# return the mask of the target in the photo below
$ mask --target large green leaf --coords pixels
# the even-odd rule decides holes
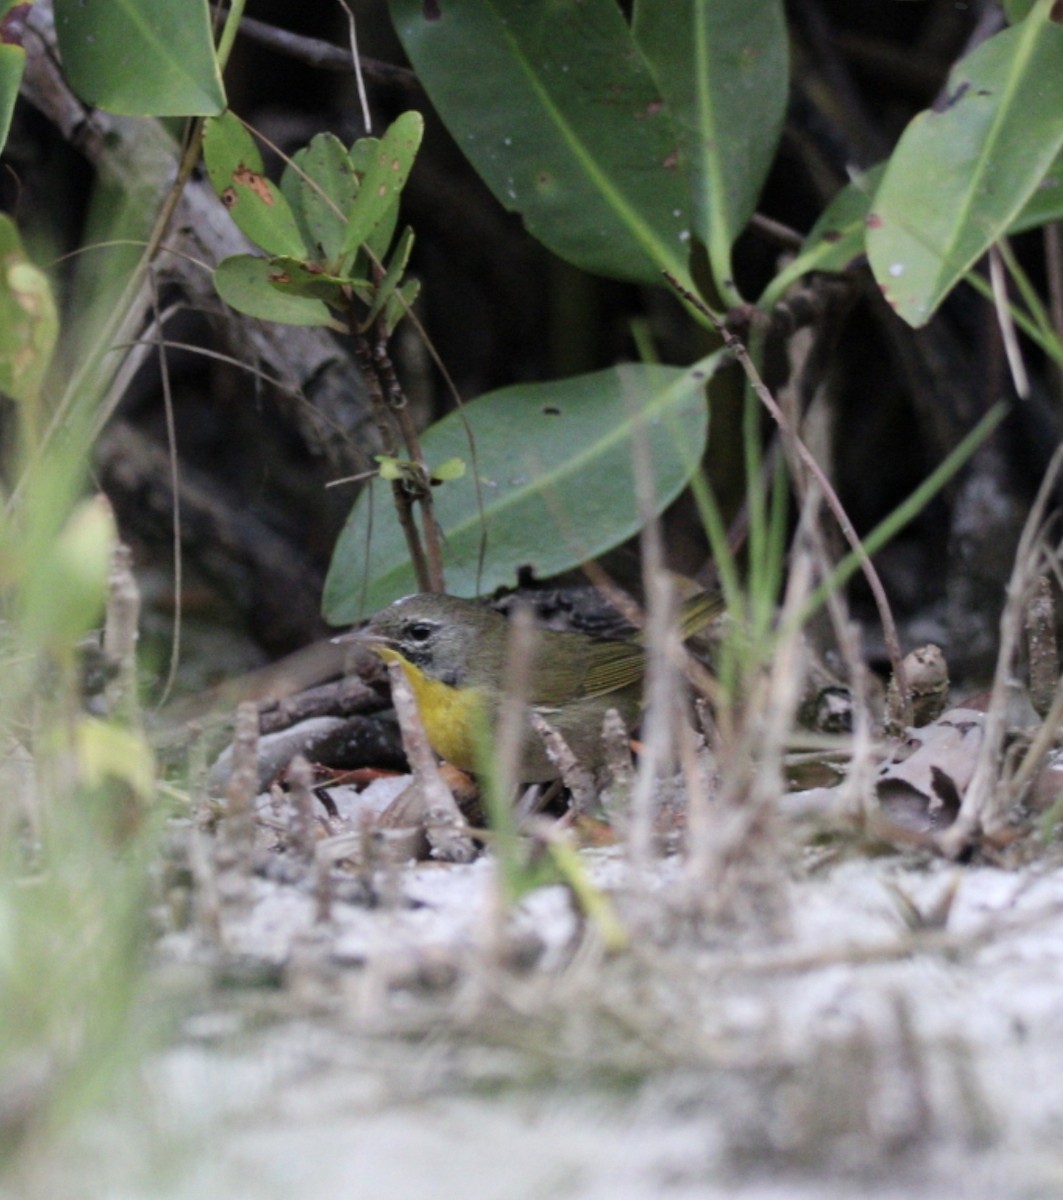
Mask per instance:
[[[1053,0],[1040,0],[1025,21],[987,40],[958,65],[950,75],[944,110],[921,113],[907,128],[889,162],[868,218],[867,246],[871,267],[890,304],[912,326],[922,325],[977,258],[1010,227],[1042,180],[1063,145],[1063,28],[1048,19]]]
[[[237,225],[255,244],[270,254],[304,258],[311,256],[305,244],[294,214],[284,193],[265,176],[262,157],[254,140],[234,113],[229,111],[205,123],[203,149],[205,163],[211,183]]]
[[[1031,195],[1009,229],[1009,233],[1019,233],[1055,221],[1063,220],[1063,152],[1061,152],[1049,168],[1045,176]]]
[[[445,540],[444,557],[447,591],[467,597],[516,583],[519,569],[528,566],[544,579],[588,560],[629,538],[641,526],[633,464],[636,438],[644,443],[652,468],[656,511],[661,511],[685,486],[704,453],[708,424],[705,385],[722,359],[718,353],[687,369],[650,365],[627,365],[554,383],[515,385],[482,397],[434,425],[424,434],[423,449],[430,467],[461,457],[470,468],[462,478],[446,482],[433,493]],[[362,492],[340,537],[325,586],[323,607],[327,619],[336,625],[355,621],[417,586],[387,488],[378,481]],[[487,538],[482,573],[478,569],[484,528]],[[477,501],[477,474],[483,502],[483,525]],[[475,463],[470,450],[466,421],[475,441]]]
[[[716,287],[732,304],[741,301],[731,274],[731,248],[754,211],[782,129],[788,94],[788,38],[782,0],[638,0],[634,12],[634,33],[674,121],[678,133],[682,164],[693,198],[694,228],[707,247]]]
[[[26,21],[32,2],[27,3],[22,0],[0,0],[0,151],[2,151],[8,135],[13,108],[19,91],[25,63],[25,52],[21,43]]]
[[[131,115],[175,116],[218,114],[225,106],[225,96],[213,45],[207,0],[55,0],[55,24],[65,72],[73,88],[85,101],[116,113]]]
[[[36,400],[42,379],[50,361],[58,331],[58,316],[47,277],[26,258],[16,226],[6,215],[0,214],[0,391],[15,399],[31,402]]]
[[[406,50],[436,109],[474,166],[506,209],[521,213],[529,230],[554,252],[585,269],[610,276],[659,284],[663,268],[689,283],[687,263],[692,224],[689,195],[682,177],[675,131],[661,97],[615,0],[550,3],[536,0],[390,0],[394,23]]]

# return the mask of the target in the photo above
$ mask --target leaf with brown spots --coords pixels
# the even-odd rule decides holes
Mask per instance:
[[[309,256],[293,212],[285,196],[265,175],[261,156],[253,139],[239,119],[231,111],[206,121],[204,135],[204,158],[211,183],[236,224],[258,247],[272,255],[286,255],[303,260]]]

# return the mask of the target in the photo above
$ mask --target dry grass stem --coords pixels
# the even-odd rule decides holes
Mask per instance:
[[[476,855],[476,847],[468,833],[468,826],[441,774],[418,711],[416,701],[399,663],[388,663],[392,699],[399,722],[404,747],[411,769],[424,794],[425,826],[433,857],[452,862],[470,862]]]
[[[804,640],[795,617],[807,601],[814,573],[806,535],[799,529],[778,627],[791,633],[778,641],[768,673],[759,679],[747,707],[734,752],[729,754],[722,771],[717,834],[701,856],[705,883],[718,912],[749,923],[776,936],[789,925],[789,909],[776,828],[777,803],[786,788],[784,773],[785,755],[802,690],[805,658]]]
[[[1029,668],[1029,692],[1031,704],[1042,718],[1046,717],[1055,696],[1060,677],[1060,669],[1056,630],[1056,616],[1050,579],[1043,574],[1037,578],[1033,595],[1026,609],[1025,620],[1026,643]]]
[[[1008,806],[1021,800],[1047,757],[1058,744],[1060,727],[1063,722],[1063,678],[1057,681],[1051,703],[1035,735],[1029,744],[1017,769],[1007,781]]]
[[[840,788],[841,808],[843,812],[859,819],[864,819],[877,808],[875,788],[877,759],[869,699],[868,673],[860,648],[860,634],[856,626],[850,622],[841,626],[839,644],[848,667],[850,692],[852,697],[852,736],[844,780]]]
[[[675,664],[681,652],[675,625],[675,591],[670,577],[662,570],[649,577],[646,636],[647,652],[645,695],[645,714],[642,727],[642,750],[632,792],[627,849],[631,865],[637,870],[645,869],[653,860],[655,848],[655,815],[658,807],[661,782],[675,766],[675,727],[682,718],[677,705],[681,690]]]
[[[254,846],[254,803],[258,790],[258,711],[255,703],[248,702],[238,705],[232,747],[232,769],[226,792],[226,810],[220,829],[215,860],[217,889],[223,917],[228,913],[238,913],[244,909],[249,900],[249,883],[252,870]]]
[[[532,728],[541,739],[548,758],[557,767],[564,785],[569,789],[571,809],[576,813],[590,812],[596,803],[597,791],[592,772],[582,765],[561,734],[534,709],[529,717]]]
[[[1009,792],[999,786],[1007,724],[1007,699],[1021,636],[1023,617],[1029,592],[1040,572],[1039,544],[1044,513],[1063,463],[1062,445],[1054,452],[1024,527],[1016,555],[1015,565],[1006,590],[1007,599],[1000,620],[999,649],[985,722],[983,739],[970,783],[964,795],[960,810],[953,824],[939,835],[938,844],[945,854],[955,857],[964,851],[979,832],[993,833],[1005,824]]]
[[[293,853],[304,862],[312,862],[315,856],[315,798],[313,794],[313,769],[303,754],[297,754],[287,768],[291,817],[289,827],[290,845]]]
[[[527,713],[532,671],[538,640],[538,633],[531,610],[525,604],[517,604],[510,613],[507,643],[503,694],[494,737],[494,761],[500,800],[507,802],[513,796],[520,781],[520,765],[527,725]]]
[[[997,320],[1013,385],[1018,396],[1023,399],[1029,396],[1030,384],[1009,302],[1005,268],[1000,248],[994,244],[989,250],[989,272]]]
[[[603,719],[602,737],[609,780],[603,799],[610,822],[617,831],[621,832],[625,829],[635,780],[635,772],[631,749],[630,733],[617,709],[609,708]]]
[[[120,543],[113,550],[108,581],[108,595],[103,638],[103,649],[105,660],[114,673],[105,686],[104,697],[108,713],[134,727],[140,722],[136,654],[140,608],[140,593],[132,569],[132,553],[127,545]]]

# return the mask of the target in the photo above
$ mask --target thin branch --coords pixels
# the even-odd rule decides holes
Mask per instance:
[[[348,73],[354,70],[350,50],[321,39],[301,35],[246,16],[240,22],[240,33],[248,39],[311,67]],[[411,90],[420,89],[417,77],[411,70],[358,54],[358,61],[364,75],[380,83],[396,84]]]
[[[365,337],[357,332],[357,321],[352,311],[349,316],[356,358],[359,364],[380,436],[382,453],[391,457],[397,457],[397,449],[392,422],[377,369],[372,348]],[[431,591],[431,578],[425,553],[412,512],[412,501],[402,478],[392,480],[392,493],[397,517],[401,526],[420,591]]]
[[[172,513],[174,589],[175,600],[173,618],[173,632],[169,668],[157,707],[162,708],[168,700],[176,679],[180,660],[183,604],[183,568],[182,523],[176,425],[175,421],[172,392],[168,366],[166,341],[163,334],[164,319],[159,310],[157,281],[153,264],[148,273],[152,291],[152,302],[155,330],[155,342],[158,355],[173,503]]]
[[[415,497],[421,508],[423,534],[428,576],[428,591],[445,592],[441,531],[435,517],[429,469],[421,448],[419,435],[411,414],[407,398],[402,389],[387,349],[383,326],[380,321],[378,337],[373,350],[374,362],[385,389],[392,413],[397,421],[409,457],[419,469],[422,484]]]
[[[898,633],[881,579],[827,476],[780,409],[750,358],[745,347],[716,315],[697,296],[685,289],[673,275],[664,271],[665,277],[675,290],[707,317],[741,365],[761,402],[778,425],[786,443],[815,479],[843,534],[859,561],[872,593],[878,611],[893,675],[896,680],[904,719],[908,720],[910,713],[910,696],[905,675]],[[800,476],[797,472],[794,483],[800,483]]]

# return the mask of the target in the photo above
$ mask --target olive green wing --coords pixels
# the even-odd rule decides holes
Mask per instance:
[[[556,708],[577,699],[607,695],[640,684],[645,672],[645,651],[631,642],[589,640],[586,635],[553,633],[544,647],[546,662],[541,656],[534,673],[531,698],[534,706],[544,708]]]

